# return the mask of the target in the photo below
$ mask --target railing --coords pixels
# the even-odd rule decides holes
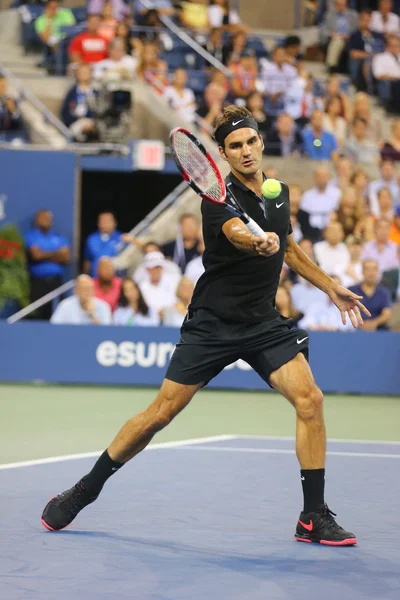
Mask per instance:
[[[145,218],[132,229],[129,233],[135,237],[139,236],[147,229],[154,219],[155,219],[176,202],[180,195],[187,187],[186,181],[182,181],[179,185],[158,204]],[[75,284],[75,280],[72,279],[19,311],[8,318],[6,323],[14,324],[49,302],[53,301],[64,293],[71,290]],[[125,249],[123,249],[120,254],[123,253]]]
[[[50,123],[69,143],[72,139],[72,135],[70,130],[52,113],[49,110],[34,94],[25,88],[20,80],[11,73],[5,66],[0,63],[0,73],[16,88],[20,95],[19,101],[27,101],[39,111],[43,115],[44,123]]]

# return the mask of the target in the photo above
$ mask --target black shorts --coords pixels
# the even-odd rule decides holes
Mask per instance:
[[[239,359],[246,361],[268,384],[271,373],[292,359],[301,351],[308,360],[308,332],[293,328],[293,321],[280,316],[271,320],[254,323],[241,323],[224,321],[206,309],[199,309],[195,313],[187,315],[181,329],[180,340],[172,357],[165,378],[186,385],[194,385],[204,382],[205,385],[227,366]]]

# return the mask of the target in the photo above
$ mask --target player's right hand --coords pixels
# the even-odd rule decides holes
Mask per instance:
[[[258,236],[252,236],[252,240],[255,251],[260,255],[268,257],[272,256],[278,252],[280,248],[280,243],[279,236],[274,232],[265,232],[267,239],[265,240]]]

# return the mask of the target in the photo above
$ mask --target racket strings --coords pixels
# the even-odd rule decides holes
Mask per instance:
[[[217,201],[221,200],[222,195],[220,183],[208,159],[192,140],[188,136],[181,132],[177,132],[174,141],[175,150],[182,165],[189,175],[195,184],[199,187],[201,191]]]

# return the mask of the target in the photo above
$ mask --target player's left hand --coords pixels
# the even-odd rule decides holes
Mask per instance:
[[[356,294],[338,284],[328,291],[328,295],[329,297],[339,310],[341,314],[343,324],[346,325],[346,314],[347,314],[354,328],[356,328],[363,325],[363,320],[360,310],[367,316],[372,316],[368,310],[360,301],[363,297]]]

